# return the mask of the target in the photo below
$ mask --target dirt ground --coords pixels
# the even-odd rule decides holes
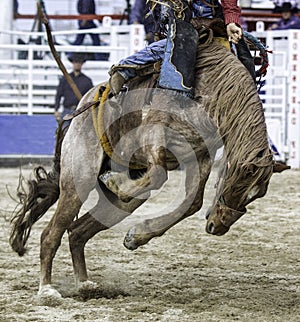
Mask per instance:
[[[300,322],[300,171],[292,170],[273,176],[267,195],[249,206],[247,214],[237,222],[225,236],[217,237],[206,234],[204,213],[212,196],[212,179],[207,190],[205,204],[202,211],[175,226],[162,237],[151,240],[150,243],[132,252],[122,246],[125,230],[147,215],[165,211],[176,203],[182,193],[178,187],[182,179],[181,171],[173,172],[169,183],[146,204],[122,224],[113,229],[100,233],[85,248],[90,279],[98,283],[98,287],[93,294],[78,294],[74,285],[72,267],[66,235],[54,261],[53,273],[53,284],[63,296],[62,304],[53,307],[40,304],[36,296],[38,290],[39,274],[39,240],[41,232],[53,213],[55,206],[34,226],[29,243],[29,252],[22,258],[13,253],[8,244],[8,237],[10,229],[9,220],[15,204],[8,195],[7,190],[14,194],[18,183],[19,168],[6,169],[2,168],[0,172],[0,220],[2,229],[0,235],[0,321],[110,321],[114,322],[133,321],[174,321],[178,322],[193,321],[284,321]],[[28,177],[31,169],[23,169],[24,176]]]

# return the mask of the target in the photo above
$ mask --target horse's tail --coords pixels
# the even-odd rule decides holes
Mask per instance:
[[[20,176],[20,181],[19,186],[17,189],[17,195],[19,199],[19,208],[17,206],[11,221],[13,226],[10,236],[9,241],[12,248],[15,251],[22,257],[26,251],[26,244],[29,237],[33,224],[41,218],[54,203],[58,200],[60,192],[59,189],[60,165],[61,147],[66,130],[62,130],[62,124],[60,124],[57,131],[56,146],[52,169],[49,173],[41,166],[36,167],[34,170],[34,175],[35,179],[27,180],[27,190],[24,189],[22,176]]]

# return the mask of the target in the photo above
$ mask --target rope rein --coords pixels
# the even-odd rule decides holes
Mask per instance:
[[[243,34],[247,41],[249,42],[259,50],[259,54],[262,59],[261,63],[261,67],[256,71],[256,75],[259,79],[256,81],[257,89],[259,92],[263,84],[262,77],[266,76],[267,72],[267,68],[269,67],[269,62],[268,53],[272,53],[272,50],[267,50],[266,48],[260,40],[250,33],[246,31],[243,31]]]

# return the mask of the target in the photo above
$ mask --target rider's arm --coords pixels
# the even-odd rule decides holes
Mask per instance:
[[[222,0],[222,4],[224,19],[226,26],[228,36],[229,40],[236,44],[240,40],[242,36],[241,19],[240,20],[241,14],[241,10],[239,6],[237,4],[237,0]]]
[[[241,10],[237,3],[237,0],[222,0],[221,2],[223,10],[224,20],[226,25],[230,23],[235,23],[239,25],[241,25],[241,19],[240,21],[241,14]]]

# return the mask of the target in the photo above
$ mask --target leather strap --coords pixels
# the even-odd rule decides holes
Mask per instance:
[[[95,105],[100,103],[101,94],[102,94],[105,89],[105,86],[101,86],[99,90],[100,92],[100,97],[98,100],[92,101],[86,103],[78,109],[74,110],[71,114],[68,114],[64,116],[63,121],[67,121],[71,120],[75,117],[79,115],[90,108],[91,107]]]

